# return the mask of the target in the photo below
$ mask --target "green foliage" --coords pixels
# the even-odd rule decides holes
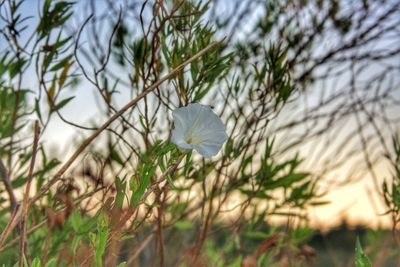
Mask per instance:
[[[294,207],[303,208],[310,205],[326,204],[323,202],[315,202],[315,198],[322,197],[317,192],[316,181],[312,180],[309,173],[296,171],[301,163],[297,155],[293,158],[277,164],[272,155],[274,142],[266,141],[264,152],[259,162],[259,169],[253,173],[249,173],[248,170],[253,161],[253,155],[246,158],[241,165],[241,176],[237,184],[240,191],[244,194],[260,200],[274,200],[276,204],[272,206],[271,213],[280,214],[286,216],[290,214],[284,211],[287,207]],[[283,189],[281,198],[277,198],[274,192],[278,189]],[[252,184],[256,184],[256,190],[250,189]],[[298,216],[296,212],[292,214]]]
[[[65,22],[71,17],[73,13],[71,8],[74,3],[75,2],[59,1],[45,0],[43,4],[42,11],[42,16],[38,26],[36,30],[39,34],[39,38],[44,38],[49,36],[52,30],[60,26],[64,25]]]
[[[314,231],[312,228],[306,227],[296,227],[291,234],[291,239],[292,243],[296,245],[300,245],[306,243],[311,238],[314,233]]]
[[[36,258],[32,261],[32,262],[31,266],[34,267],[41,267],[41,264],[40,259]]]
[[[394,158],[390,160],[393,168],[393,176],[391,182],[385,181],[382,184],[383,197],[386,205],[388,209],[387,213],[393,214],[392,215],[393,224],[396,225],[400,220],[400,145],[399,138],[393,136],[392,142],[394,154]]]
[[[161,49],[163,58],[169,70],[172,70],[182,63],[182,59],[187,59],[194,55],[211,43],[214,38],[215,32],[210,25],[203,23],[200,19],[201,16],[182,16],[172,20],[162,31],[161,42]],[[223,55],[220,47],[217,46],[206,54],[191,63],[187,68],[190,75],[186,75],[182,72],[172,81],[176,91],[179,95],[180,99],[185,103],[198,102],[207,94],[218,79],[225,76],[230,68],[230,62],[232,61],[233,53]],[[206,13],[208,4],[202,4],[201,1],[196,5],[190,2],[182,6],[181,12],[195,12],[199,14]],[[191,32],[188,34],[183,34],[186,30]]]
[[[164,163],[166,160],[167,166],[171,164],[176,157],[174,151],[176,148],[171,144],[167,142],[156,141],[153,145],[146,153],[141,155],[141,162],[140,162],[137,170],[137,174],[133,176],[130,180],[130,187],[132,194],[130,204],[132,207],[138,204],[147,189],[148,189],[157,170],[157,163],[159,163],[160,168],[163,173],[166,169]],[[167,155],[171,151],[171,158]]]
[[[194,224],[193,223],[192,221],[183,220],[175,222],[174,227],[178,229],[179,230],[185,230],[192,229]]]
[[[116,176],[115,184],[116,186],[117,194],[116,192],[115,205],[119,208],[123,208],[123,205],[124,199],[126,195],[126,188],[127,182],[120,179],[120,177]]]
[[[275,104],[275,110],[279,106],[284,104],[294,92],[295,88],[292,83],[290,76],[289,66],[287,60],[287,50],[282,48],[281,45],[277,45],[271,44],[268,50],[264,52],[265,61],[260,70],[257,66],[254,66],[257,83],[259,88],[266,88],[263,90],[267,90],[271,91],[274,98]],[[249,96],[254,97],[252,94]]]
[[[13,119],[15,115],[19,119],[26,115],[26,110],[25,112],[26,106],[25,101],[26,95],[28,91],[26,90],[21,90],[17,93],[13,92],[11,88],[1,86],[0,97],[0,138],[3,139],[10,137],[14,134],[20,131],[25,125],[21,124],[15,125]]]
[[[358,267],[372,267],[372,265],[369,259],[364,253],[361,246],[359,239],[357,238],[356,242],[355,255],[355,266]]]
[[[33,171],[27,222],[28,236],[26,266],[97,266],[116,265],[120,267],[131,264],[146,265],[189,265],[241,266],[244,260],[271,240],[271,245],[254,259],[262,266],[278,264],[277,255],[304,259],[300,249],[314,233],[307,225],[308,207],[327,204],[319,187],[319,178],[306,168],[294,145],[286,147],[278,143],[286,139],[273,130],[275,121],[285,107],[301,93],[297,88],[311,81],[314,59],[308,53],[315,42],[309,30],[302,32],[294,14],[284,12],[293,5],[300,10],[318,10],[324,7],[309,8],[307,3],[296,4],[291,1],[268,1],[256,4],[265,12],[246,22],[246,32],[233,36],[242,20],[252,15],[235,6],[238,18],[214,18],[217,1],[150,1],[119,7],[112,1],[95,6],[82,1],[40,0],[32,18],[26,15],[23,8],[33,7],[32,2],[22,1],[5,1],[0,39],[8,44],[0,53],[0,157],[6,168],[0,190],[1,197],[0,226],[5,229],[13,208],[8,201],[16,189],[18,201],[27,184],[33,156],[31,120],[39,119],[42,130]],[[171,110],[195,102],[210,105],[224,123],[229,137],[222,151],[211,159],[202,158],[196,152],[179,150],[170,140],[173,127]],[[400,145],[395,138],[394,145],[396,154],[393,183],[385,182],[382,187],[388,211],[398,216],[400,209],[399,169]],[[343,36],[352,31],[353,21],[340,12],[341,6],[334,1],[318,14],[327,14],[326,18]],[[17,262],[19,250],[13,239],[21,232],[16,226],[4,242],[11,245],[0,256],[0,260],[11,266]],[[60,122],[76,133],[71,139],[52,146],[46,139]],[[92,119],[74,118],[64,112],[73,109],[86,113],[86,107],[79,106],[91,95],[95,104]],[[289,224],[285,229],[267,226],[271,216],[283,216]],[[369,262],[357,240],[356,249],[356,266],[364,266]],[[327,26],[318,16],[310,15],[316,35]],[[300,80],[297,72],[311,65]],[[217,44],[199,56],[210,44]],[[92,15],[84,18],[87,7]],[[191,63],[181,66],[193,56]],[[81,80],[83,86],[75,90]],[[171,74],[180,65],[182,69]],[[227,231],[219,237],[218,231]],[[178,243],[175,235],[182,237]]]
[[[105,221],[101,219],[98,223],[97,228],[97,233],[94,237],[93,235],[91,241],[95,248],[95,260],[97,265],[102,266],[102,258],[106,249],[107,239],[109,235],[109,230],[107,225]]]

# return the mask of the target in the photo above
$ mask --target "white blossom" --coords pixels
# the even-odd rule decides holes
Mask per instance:
[[[194,103],[187,106],[175,109],[172,113],[175,127],[172,133],[172,142],[184,150],[195,150],[203,156],[208,158],[217,154],[226,140],[227,140],[227,136],[224,125],[221,120],[212,110],[209,106],[205,106],[198,103]]]

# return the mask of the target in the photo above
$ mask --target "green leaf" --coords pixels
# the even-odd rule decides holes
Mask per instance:
[[[18,127],[13,130],[13,116],[17,102],[17,96],[19,99],[19,101],[16,114],[18,115],[17,119],[21,119],[26,109],[25,97],[28,90],[13,91],[11,88],[2,86],[0,85],[0,139],[8,137],[20,130],[24,125],[18,125]]]
[[[71,224],[73,228],[76,232],[78,232],[80,228],[80,226],[82,223],[82,219],[80,213],[75,210],[74,209],[70,216]]]
[[[310,174],[306,173],[291,173],[289,174],[284,176],[274,181],[269,182],[265,184],[264,188],[267,189],[274,189],[279,187],[283,187],[286,188],[290,186],[294,183],[302,180],[308,176]]]
[[[127,182],[126,181],[122,181],[119,176],[116,176],[116,181],[115,183],[117,192],[115,200],[115,205],[120,208],[124,207],[123,206],[123,202],[125,197],[126,186]]]
[[[331,201],[313,201],[309,203],[311,206],[319,206],[326,205],[331,203]]]
[[[392,184],[392,195],[393,203],[396,207],[400,207],[400,186],[393,181]]]
[[[260,240],[264,240],[269,237],[269,234],[264,232],[258,231],[249,231],[251,232],[246,232],[245,231],[244,236],[251,239]]]
[[[21,176],[16,179],[12,181],[12,187],[15,188],[13,189],[18,188],[24,185],[27,181],[27,177]]]
[[[123,166],[124,163],[118,152],[114,149],[111,149],[110,154],[111,161],[112,160],[116,162],[122,166]]]
[[[147,188],[150,183],[150,181],[149,177],[144,177],[140,180],[139,181],[136,177],[132,177],[130,185],[131,191],[132,189],[131,206],[132,206],[138,203],[141,198],[145,192]]]
[[[175,228],[179,230],[185,230],[192,229],[193,227],[193,222],[191,221],[183,220],[179,220],[181,221],[177,221],[174,225]]]
[[[21,59],[13,63],[9,66],[9,71],[10,79],[14,78],[17,74],[21,72],[24,66],[27,61],[23,59]]]
[[[55,75],[53,79],[50,87],[48,91],[48,103],[50,109],[53,105],[54,99],[56,88],[56,82],[57,76]]]
[[[55,258],[51,258],[53,259],[48,260],[45,266],[46,267],[53,267],[57,266],[57,259]]]
[[[26,267],[30,267],[26,258],[24,254],[23,259],[23,266]]]
[[[102,266],[102,258],[104,254],[106,248],[108,236],[109,236],[109,230],[105,222],[103,221],[99,223],[98,228],[98,233],[96,237],[96,250],[95,255],[96,263],[100,266]]]
[[[58,82],[59,89],[61,89],[65,82],[68,74],[68,72],[73,63],[74,62],[67,62],[64,67],[61,73],[60,78]]]
[[[60,110],[62,108],[67,104],[74,98],[76,97],[74,96],[67,98],[61,101],[56,105],[55,104],[54,110],[57,111],[55,110]]]
[[[70,247],[73,253],[76,253],[78,247],[81,242],[82,238],[83,237],[79,235],[75,235],[71,243]]]
[[[138,169],[139,172],[137,176],[132,176],[131,180],[130,181],[130,188],[132,192],[131,202],[130,205],[133,206],[140,200],[143,195],[150,184],[150,179],[154,174],[156,171],[156,167],[153,163],[152,161],[141,163]],[[143,157],[146,162],[146,158],[144,154]]]
[[[358,236],[356,241],[355,256],[355,266],[358,267],[372,267],[372,265],[368,257],[363,252]]]
[[[31,267],[41,267],[41,262],[39,258],[34,258],[32,262]]]
[[[70,217],[72,227],[76,232],[77,235],[85,235],[92,231],[96,225],[98,216],[90,217],[82,217],[82,216],[79,212],[74,210],[71,214]]]
[[[299,245],[305,242],[313,236],[314,230],[310,228],[306,227],[298,227],[293,230],[291,237],[293,244]]]
[[[66,66],[71,64],[71,62],[69,62],[72,57],[72,55],[68,55],[67,57],[61,60],[50,69],[50,71],[57,71],[62,68],[67,68],[65,67],[68,67]]]

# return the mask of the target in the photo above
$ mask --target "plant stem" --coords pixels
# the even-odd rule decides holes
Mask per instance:
[[[20,223],[20,240],[19,267],[23,267],[24,263],[25,248],[26,240],[26,224],[25,224],[29,206],[29,195],[33,176],[33,172],[35,164],[38,145],[39,136],[40,130],[39,123],[36,119],[35,123],[34,138],[33,145],[31,162],[28,175],[28,179],[23,200],[22,207],[22,217]]]
[[[9,196],[10,204],[10,208],[12,212],[15,208],[17,204],[16,198],[14,194],[13,188],[10,181],[6,167],[3,162],[1,158],[0,159],[0,173],[1,179],[2,179],[5,186],[7,192]]]

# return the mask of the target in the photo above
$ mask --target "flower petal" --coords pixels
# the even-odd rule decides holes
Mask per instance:
[[[227,139],[228,137],[225,131],[216,131],[214,132],[203,132],[201,136],[202,140],[201,139],[201,143],[208,143],[210,142],[219,144],[223,145]]]
[[[183,107],[184,108],[179,108],[174,110],[172,114],[173,116],[174,121],[175,129],[181,129],[184,131],[191,127],[190,121],[187,115],[189,115],[188,114],[187,110]]]
[[[222,144],[217,143],[213,143],[209,142],[211,143],[203,143],[199,145],[194,147],[194,148],[198,153],[207,158],[209,158],[216,155],[218,153],[222,146]]]
[[[185,149],[193,149],[193,146],[187,143],[184,138],[183,136],[184,134],[182,126],[178,124],[175,125],[175,129],[172,132],[172,134],[171,141],[179,147]]]
[[[216,132],[221,132],[225,135],[226,135],[225,130],[225,128],[220,118],[212,111],[210,107],[197,104],[200,106],[200,110],[197,117],[193,123],[192,129],[194,135],[204,137],[208,136],[212,137]],[[200,139],[204,139],[206,138],[202,138]]]

